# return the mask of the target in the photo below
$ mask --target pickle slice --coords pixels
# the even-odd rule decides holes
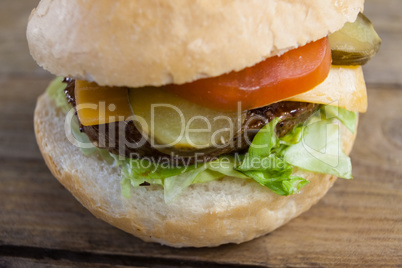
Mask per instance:
[[[244,115],[242,112],[233,112],[227,113],[210,109],[190,102],[160,88],[154,87],[150,87],[145,89],[129,89],[129,99],[134,115],[142,119],[135,123],[139,129],[147,134],[155,148],[163,152],[170,152],[174,150],[181,153],[223,145],[232,140],[239,131],[243,123]]]
[[[360,12],[355,22],[351,23],[346,23],[343,28],[333,34],[329,35],[329,39],[332,51],[333,65],[365,65],[378,51],[381,44],[381,40],[369,19]]]

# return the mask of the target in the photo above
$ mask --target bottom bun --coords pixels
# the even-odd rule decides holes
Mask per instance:
[[[140,187],[131,190],[131,198],[123,198],[120,188],[120,169],[109,165],[94,155],[84,156],[79,149],[68,141],[64,129],[65,113],[45,94],[38,99],[35,115],[35,129],[38,145],[47,164],[54,176],[95,216],[145,241],[151,241],[175,247],[196,247],[215,246],[227,243],[241,243],[263,235],[274,230],[305,211],[322,198],[337,178],[332,176],[296,170],[297,175],[302,176],[311,182],[298,193],[285,197],[279,195],[251,180],[226,177],[216,181],[191,186],[173,202],[166,204],[163,197],[163,189],[159,186]],[[341,128],[344,151],[349,154],[356,136]]]

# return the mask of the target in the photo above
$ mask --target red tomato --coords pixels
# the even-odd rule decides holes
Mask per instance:
[[[241,103],[241,109],[246,110],[261,107],[303,93],[312,89],[325,80],[329,73],[332,59],[328,38],[324,38],[299,48],[288,51],[282,55],[269,58],[251,67],[246,68],[238,72],[233,72],[212,78],[201,79],[194,82],[181,85],[168,85],[163,88],[181,97],[204,106],[219,110],[228,111],[236,111],[240,101]]]

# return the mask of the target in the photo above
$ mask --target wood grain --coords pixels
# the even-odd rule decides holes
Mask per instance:
[[[401,49],[402,39],[402,17],[401,13],[402,9],[402,2],[399,0],[366,0],[365,9],[365,13],[373,23],[383,41],[381,49],[374,59],[367,65],[364,68],[367,83],[382,84],[393,84],[402,85],[401,65],[402,57]]]
[[[241,245],[225,245],[217,248],[191,249],[175,249],[141,241],[96,219],[73,198],[52,176],[44,163],[35,143],[32,118],[37,96],[44,90],[51,76],[35,65],[28,53],[24,31],[27,18],[31,9],[37,4],[38,0],[1,0],[0,5],[0,267],[52,266],[109,267],[115,266],[192,267],[206,266],[211,267],[243,266],[254,267],[329,267],[362,266],[381,267],[402,265],[402,85],[400,72],[402,65],[399,49],[402,43],[402,6],[399,0],[367,0],[366,11],[383,38],[383,48],[379,55],[365,67],[366,78],[369,83],[369,111],[361,117],[357,140],[352,155],[355,179],[350,181],[339,180],[326,196],[309,211],[271,234]]]

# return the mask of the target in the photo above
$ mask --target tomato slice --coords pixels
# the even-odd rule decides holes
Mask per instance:
[[[225,111],[236,111],[240,102],[241,104],[241,110],[246,110],[261,107],[293,96],[310,90],[324,81],[328,75],[331,65],[331,52],[328,39],[327,37],[295,49],[291,50],[280,56],[271,57],[251,67],[246,68],[238,72],[233,72],[212,78],[201,79],[194,82],[181,85],[168,85],[163,88],[179,96],[188,100],[213,109]]]

